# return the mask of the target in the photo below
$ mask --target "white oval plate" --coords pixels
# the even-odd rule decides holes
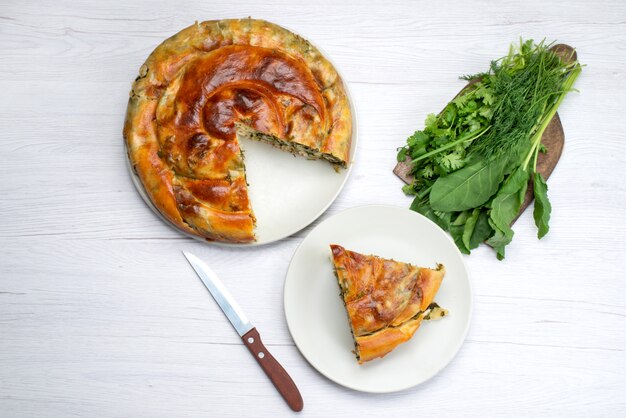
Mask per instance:
[[[132,180],[141,197],[154,212],[169,225],[189,237],[214,245],[238,247],[263,245],[274,242],[296,233],[314,221],[326,211],[338,196],[344,186],[351,171],[357,146],[357,119],[355,106],[345,78],[336,65],[323,50],[315,46],[333,66],[343,81],[352,116],[352,135],[348,166],[337,173],[329,162],[319,160],[307,161],[303,156],[295,156],[265,143],[247,140],[239,141],[240,146],[244,153],[249,198],[256,220],[255,234],[257,239],[250,243],[237,244],[208,241],[201,237],[186,232],[165,218],[154,205],[147,195],[139,178],[127,157],[127,164],[130,170]]]
[[[378,393],[400,391],[424,382],[442,370],[453,358],[462,345],[468,330],[472,308],[472,296],[469,276],[461,255],[451,238],[433,222],[413,211],[397,207],[376,205],[353,208],[342,212],[317,225],[303,241],[295,253],[288,270],[284,290],[284,305],[288,327],[299,350],[314,368],[336,383],[358,391]],[[338,244],[355,251],[434,268],[438,262],[446,266],[446,274],[435,300],[441,306],[449,310],[450,315],[437,321],[423,323],[412,339],[400,346],[383,358],[359,365],[352,351],[354,347],[347,316],[333,270],[329,244]]]

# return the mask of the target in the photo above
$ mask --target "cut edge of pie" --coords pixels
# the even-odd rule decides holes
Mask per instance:
[[[245,139],[259,142],[263,142],[268,144],[283,151],[290,153],[295,156],[298,155],[306,158],[310,160],[317,160],[322,159],[332,164],[335,169],[347,167],[347,162],[330,153],[322,151],[299,142],[295,139],[291,140],[287,140],[270,134],[259,131],[244,123],[236,122],[237,139]]]
[[[445,274],[445,267],[439,263],[436,269],[415,266],[410,264],[347,250],[341,246],[333,244],[331,248],[335,275],[340,289],[340,294],[345,306],[355,347],[354,352],[359,364],[387,355],[399,345],[411,339],[424,320],[435,320],[447,315],[448,311],[433,302]]]

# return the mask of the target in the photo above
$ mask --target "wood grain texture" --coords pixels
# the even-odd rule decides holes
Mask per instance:
[[[263,334],[264,342],[298,384],[306,405],[302,416],[515,416],[622,416],[626,414],[626,301],[626,260],[626,146],[623,117],[626,98],[626,3],[617,1],[519,2],[356,2],[238,2],[218,0],[181,2],[112,0],[107,2],[6,2],[0,8],[0,147],[0,409],[2,417],[147,416],[291,416],[290,411],[187,265],[179,250],[191,250],[211,264]],[[506,52],[507,45],[521,36],[553,39],[576,46],[586,67],[576,84],[581,93],[568,96],[559,111],[567,139],[563,155],[549,182],[553,212],[550,234],[538,242],[530,210],[518,219],[506,261],[498,263],[492,250],[482,246],[465,259],[472,276],[476,304],[468,339],[454,361],[430,382],[400,393],[376,396],[354,392],[331,383],[308,365],[291,341],[282,309],[283,280],[293,251],[312,227],[273,245],[245,249],[215,248],[183,237],[160,221],[140,200],[126,171],[121,131],[129,88],[139,66],[159,42],[194,21],[249,15],[274,21],[311,39],[327,52],[342,72],[357,107],[360,138],[353,173],[340,197],[316,223],[344,209],[362,204],[385,203],[408,207],[410,200],[400,190],[402,184],[392,173],[396,150],[433,109],[441,108],[463,85],[457,75],[482,71],[490,59]]]
[[[303,400],[300,392],[290,376],[264,345],[256,328],[253,328],[241,337],[244,344],[261,367],[290,408],[295,412],[300,412],[303,408]]]

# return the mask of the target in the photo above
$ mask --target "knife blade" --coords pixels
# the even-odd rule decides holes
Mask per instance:
[[[232,296],[215,273],[211,270],[207,264],[191,253],[183,251],[184,255],[196,273],[224,313],[241,338],[243,342],[258,363],[291,409],[297,412],[303,410],[303,399],[297,387],[289,375],[262,343],[259,333],[248,319],[239,305]]]
[[[203,262],[194,255],[183,251],[183,253],[205,286],[209,291],[213,297],[233,326],[239,335],[241,337],[252,329],[252,325],[241,308],[228,291],[215,273]]]

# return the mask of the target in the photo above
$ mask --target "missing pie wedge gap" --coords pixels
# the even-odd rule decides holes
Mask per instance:
[[[411,339],[424,320],[437,320],[447,315],[448,311],[438,306],[434,300],[445,274],[445,267],[440,263],[435,270],[372,255],[364,255],[333,244],[331,247],[334,269],[348,316],[355,346],[355,354],[359,364],[387,355],[399,345]]]

